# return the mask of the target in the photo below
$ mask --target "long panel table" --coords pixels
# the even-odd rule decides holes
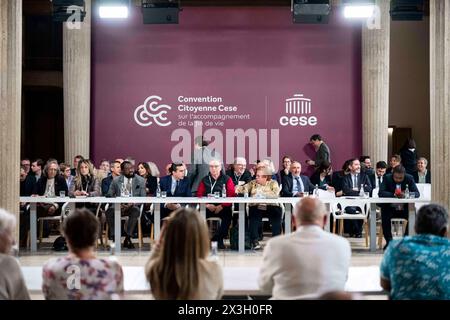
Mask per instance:
[[[160,212],[160,206],[156,204],[175,203],[196,204],[200,204],[200,212],[205,219],[206,217],[206,204],[211,203],[228,203],[239,204],[239,235],[238,246],[240,254],[245,252],[245,205],[249,203],[274,204],[283,204],[285,207],[285,233],[291,233],[291,224],[292,208],[299,200],[299,198],[294,198],[282,197],[269,199],[265,198],[247,198],[239,197],[217,198],[206,198],[190,197],[186,198],[178,197],[159,198],[153,197],[121,197],[113,198],[101,197],[71,198],[67,197],[63,198],[57,197],[53,198],[37,197],[20,197],[20,202],[30,203],[30,227],[31,251],[36,253],[37,247],[36,239],[37,237],[36,232],[37,216],[36,209],[37,203],[68,203],[73,210],[75,203],[108,203],[114,205],[115,215],[115,222],[114,239],[116,251],[119,254],[121,250],[121,225],[120,221],[121,215],[120,204],[125,203],[131,203],[138,204],[151,203],[155,204],[154,219],[154,229],[155,239],[159,238],[161,217]],[[415,207],[415,203],[429,203],[431,199],[421,198],[400,199],[394,198],[372,198],[343,197],[339,198],[320,198],[327,206],[330,212],[339,203],[345,201],[346,205],[353,202],[358,203],[362,202],[370,207],[369,219],[370,223],[369,233],[370,239],[370,251],[376,251],[376,210],[377,204],[408,204],[409,218],[408,226],[410,235],[414,235]],[[326,230],[330,230],[327,224]]]

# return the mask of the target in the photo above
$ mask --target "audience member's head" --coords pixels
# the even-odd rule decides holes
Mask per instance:
[[[80,155],[76,155],[73,160],[73,168],[77,169],[78,167],[78,163],[79,161],[84,159],[84,157]]]
[[[185,168],[184,164],[180,163],[172,163],[170,168],[169,169],[170,175],[176,180],[180,180],[184,178],[185,176]]]
[[[100,165],[99,169],[103,171],[108,174],[110,171],[110,164],[109,160],[103,159],[100,164]]]
[[[418,171],[422,173],[426,171],[427,170],[428,160],[424,157],[419,157],[417,161],[417,167]]]
[[[13,236],[15,228],[16,222],[15,216],[11,213],[10,213],[3,209],[0,209],[0,254],[11,254],[11,249],[14,243],[14,238]]]
[[[372,167],[371,159],[370,156],[364,155],[366,156],[361,156],[359,159],[361,166],[364,166],[364,168],[371,169]]]
[[[77,209],[63,220],[62,229],[63,234],[66,239],[70,252],[78,253],[81,251],[91,249],[94,247],[99,231],[99,223],[94,214],[87,209],[83,208],[84,209]]]
[[[93,165],[90,161],[86,159],[83,159],[78,162],[77,173],[76,172],[77,177],[93,177],[94,175],[94,169]]]
[[[396,184],[401,184],[403,181],[405,177],[405,174],[406,172],[404,167],[400,165],[399,165],[395,167],[394,168],[392,172],[393,178],[393,179]]]
[[[293,160],[290,166],[290,171],[293,176],[296,177],[300,176],[301,174],[302,167],[300,162]]]
[[[275,166],[272,160],[270,159],[263,159],[259,164],[258,162],[257,168],[262,162],[266,168],[271,169],[269,170],[273,173],[272,174],[276,173]]]
[[[331,164],[327,161],[323,161],[316,170],[319,174],[326,175],[330,175],[332,172],[332,168]]]
[[[60,166],[60,171],[62,176],[66,179],[68,179],[71,175],[71,169],[69,164],[65,163],[61,163]]]
[[[126,177],[129,178],[133,178],[134,176],[134,168],[133,164],[126,160],[121,163],[121,174]]]
[[[25,158],[21,160],[21,165],[24,166],[26,174],[28,174],[30,170],[31,166],[31,162],[30,159],[26,158]]]
[[[31,171],[36,175],[41,175],[44,164],[43,160],[38,158],[39,159],[35,159],[31,164]]]
[[[154,177],[160,177],[160,172],[157,166],[154,162],[147,162],[150,168],[150,175]]]
[[[181,208],[171,214],[165,224],[162,231],[160,243],[157,249],[157,257],[150,263],[146,267],[146,276],[151,286],[153,295],[158,299],[195,299],[199,294],[198,290],[201,274],[199,261],[207,258],[209,251],[209,236],[206,224],[197,211],[191,209]]]
[[[139,162],[137,170],[137,172],[141,177],[146,178],[149,176],[151,176],[151,170],[149,164],[145,162]]]
[[[236,157],[233,164],[233,171],[239,175],[242,175],[244,172],[246,168],[247,163],[245,158],[243,157]]]
[[[359,159],[355,158],[353,159],[352,159],[348,167],[349,171],[353,174],[359,174],[361,171],[361,167]]]
[[[420,208],[417,214],[415,226],[415,230],[417,234],[430,234],[443,237],[447,236],[449,219],[447,210],[443,206],[436,204],[428,204],[430,205],[425,205]]]
[[[297,226],[308,225],[319,225],[322,229],[325,224],[327,216],[325,205],[318,198],[306,197],[297,202],[295,209],[295,218]]]
[[[60,174],[60,171],[58,163],[55,161],[49,161],[45,166],[43,172],[44,177],[45,177],[48,179],[52,179],[56,177],[56,176]]]
[[[113,177],[117,177],[121,175],[121,162],[117,161],[114,161],[111,166],[111,173]]]
[[[118,162],[120,163],[118,164],[123,164],[121,163],[125,160],[121,158],[118,158],[113,161]]]
[[[222,164],[220,160],[218,159],[212,159],[209,163],[209,171],[212,177],[213,177],[216,179],[219,177],[222,169]]]
[[[126,157],[125,161],[129,161],[134,167],[135,165],[135,159],[133,157],[129,156],[127,157]]]
[[[290,166],[292,162],[292,158],[289,156],[285,155],[282,159],[282,163],[283,169],[290,170]]]
[[[350,171],[349,167],[352,162],[353,162],[353,159],[349,159],[345,161],[342,167],[342,170],[343,174],[348,174]]]
[[[376,163],[376,175],[379,177],[381,177],[385,175],[387,168],[387,163],[384,161],[380,161]]]
[[[403,146],[403,148],[408,149],[415,149],[416,147],[416,143],[414,139],[412,138],[407,138]]]
[[[399,154],[395,154],[391,156],[390,161],[389,163],[391,168],[395,168],[397,166],[401,164],[401,156]]]

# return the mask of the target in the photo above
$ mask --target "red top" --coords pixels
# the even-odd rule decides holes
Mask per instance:
[[[236,195],[235,190],[235,186],[231,178],[229,176],[226,183],[226,191],[227,197],[235,197]],[[206,188],[204,184],[203,180],[202,180],[199,185],[197,191],[197,196],[199,197],[203,197],[207,195],[206,192]],[[221,203],[222,206],[230,206],[233,204],[229,203]]]

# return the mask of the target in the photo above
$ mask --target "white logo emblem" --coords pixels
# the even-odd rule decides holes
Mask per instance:
[[[134,118],[137,124],[144,127],[150,126],[154,121],[157,125],[162,126],[167,126],[171,124],[171,121],[167,121],[167,117],[166,117],[168,110],[171,110],[171,106],[164,104],[158,104],[163,99],[161,97],[154,95],[147,97],[143,104],[137,107],[134,113]]]
[[[311,99],[303,97],[303,94],[294,94],[293,97],[289,98],[285,100],[285,113],[290,116],[281,116],[279,121],[280,125],[285,126],[317,126],[317,117],[311,115],[312,111],[312,104]]]

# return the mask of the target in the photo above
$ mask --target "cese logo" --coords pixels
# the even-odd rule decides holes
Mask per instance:
[[[279,122],[281,126],[316,126],[318,121],[316,116],[311,116],[312,108],[312,104],[311,99],[303,97],[303,94],[294,94],[293,97],[287,98],[285,101],[285,113],[289,115],[280,116]]]
[[[289,126],[287,125],[294,126],[316,126],[317,124],[317,117],[313,116],[308,117],[306,116],[293,116],[289,117],[287,116],[284,116],[280,117],[280,125],[285,126]]]

